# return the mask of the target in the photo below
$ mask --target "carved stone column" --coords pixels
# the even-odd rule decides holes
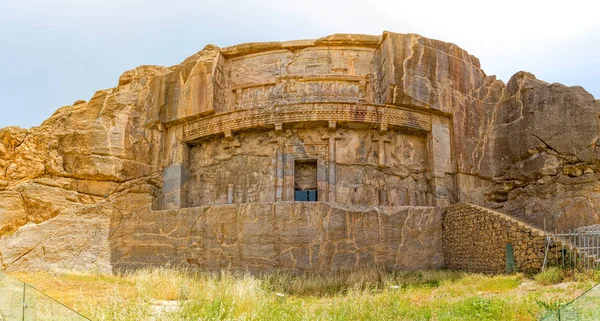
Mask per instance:
[[[337,125],[335,121],[329,121],[328,132],[323,135],[322,139],[328,139],[328,158],[327,162],[328,174],[328,196],[327,201],[332,202],[336,202],[336,141],[341,139],[341,136],[337,133],[336,129],[336,125]]]
[[[386,157],[385,159],[386,151],[386,143],[391,141],[390,135],[387,131],[387,124],[380,124],[380,128],[378,133],[374,133],[371,140],[378,143],[378,166],[382,167],[386,166]]]
[[[294,149],[294,146],[285,146],[284,150],[283,161],[283,180],[282,197],[284,201],[294,201],[294,169],[295,159],[294,155],[289,151]]]
[[[275,159],[275,201],[282,201],[283,199],[284,170],[284,152],[282,148],[283,139],[282,137],[283,129],[281,123],[275,123],[275,133],[269,133],[270,138],[269,142],[277,145]]]
[[[233,204],[234,198],[234,185],[235,184],[229,183],[227,187],[227,204]]]
[[[225,150],[228,150],[232,157],[236,152],[236,149],[240,147],[241,145],[240,141],[229,131],[224,133],[225,134],[224,139],[222,142]]]
[[[275,191],[276,196],[275,197],[276,201],[281,201],[283,198],[283,191],[284,169],[284,154],[282,149],[279,145],[276,152],[276,193]]]

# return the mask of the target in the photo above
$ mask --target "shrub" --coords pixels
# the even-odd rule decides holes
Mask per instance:
[[[556,284],[562,282],[565,278],[565,274],[563,270],[559,268],[555,267],[551,267],[546,270],[536,275],[535,276],[534,278],[537,283],[543,285],[547,285]]]

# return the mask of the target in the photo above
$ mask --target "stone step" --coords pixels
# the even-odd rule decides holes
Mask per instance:
[[[593,253],[593,251],[598,249],[597,247],[579,246],[567,238],[565,238],[558,236],[549,235],[544,231],[504,213],[499,212],[473,204],[464,203],[474,209],[481,211],[490,215],[493,215],[513,224],[514,224],[535,236],[541,236],[545,237],[550,236],[557,247],[560,247],[568,251],[574,252],[579,256],[583,256],[581,260],[588,260],[594,263],[600,263],[600,253]]]
[[[546,234],[545,232],[525,222],[519,220],[507,214],[495,211],[484,207],[469,203],[464,203],[471,207],[503,219],[506,221],[513,223],[522,228],[525,228],[527,232],[535,233],[539,236],[545,236]]]
[[[546,233],[546,232],[532,225],[513,217],[510,215],[492,210],[478,205],[467,203],[462,203],[473,209],[489,215],[495,216],[505,221],[510,224],[513,224],[517,226],[533,236],[549,237],[552,241],[554,245],[559,251],[563,249],[572,252],[582,260],[596,264],[600,264],[600,253],[593,253],[597,248],[586,246],[579,246],[567,238]]]

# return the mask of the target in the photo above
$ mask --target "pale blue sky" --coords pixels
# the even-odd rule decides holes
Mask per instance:
[[[115,86],[120,74],[141,64],[174,65],[211,43],[220,46],[256,41],[273,41],[316,38],[334,33],[362,33],[379,35],[384,30],[405,33],[418,33],[425,36],[455,43],[479,58],[486,73],[507,81],[511,75],[520,70],[532,72],[540,79],[572,85],[580,85],[600,99],[600,8],[593,1],[511,0],[496,2],[494,6],[486,5],[487,1],[461,0],[452,1],[350,0],[289,0],[219,1],[195,0],[0,0],[0,127],[12,125],[27,127],[38,125],[58,108],[80,99],[88,100],[96,90]]]

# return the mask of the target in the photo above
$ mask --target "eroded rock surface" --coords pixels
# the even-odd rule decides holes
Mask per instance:
[[[516,73],[507,84],[484,73],[477,59],[456,45],[411,34],[384,32],[382,36],[334,35],[314,40],[244,44],[223,49],[210,45],[173,67],[142,66],[124,73],[115,88],[99,91],[88,101],[79,101],[61,108],[41,125],[28,130],[15,127],[0,129],[0,265],[6,269],[73,269],[109,272],[116,266],[131,267],[173,260],[200,267],[220,267],[230,263],[242,268],[338,268],[364,260],[386,264],[391,268],[439,266],[435,239],[421,242],[439,221],[435,219],[424,229],[408,224],[415,260],[418,246],[431,253],[429,262],[413,265],[393,260],[378,260],[398,247],[377,242],[405,242],[395,235],[380,239],[366,248],[354,246],[347,256],[335,257],[324,252],[329,240],[340,246],[356,239],[347,235],[327,236],[331,228],[317,218],[345,206],[362,208],[346,210],[344,216],[358,221],[344,225],[350,235],[357,224],[373,224],[372,217],[384,215],[391,223],[406,217],[412,210],[393,210],[405,206],[441,207],[465,201],[499,209],[540,227],[561,230],[600,223],[600,165],[597,147],[600,102],[582,88],[546,83],[525,72]],[[254,220],[287,229],[304,258],[299,261],[286,256],[278,240],[259,241],[261,236],[243,232],[244,243],[237,238],[232,248],[240,248],[257,241],[251,261],[244,261],[245,256],[219,255],[229,244],[213,242],[221,225],[241,231],[254,225]],[[307,219],[304,223],[279,217],[272,209],[282,207]],[[297,192],[320,202],[303,207],[294,203]],[[165,246],[148,248],[145,240],[160,238]],[[313,259],[307,244],[320,244],[319,254]],[[369,226],[369,237],[382,234],[382,226]],[[171,238],[171,230],[185,235]],[[195,225],[198,231],[184,230]]]
[[[161,146],[156,144],[159,133],[145,129],[142,125],[147,117],[143,105],[139,103],[140,97],[144,97],[151,79],[169,70],[162,67],[143,66],[129,72],[130,81],[113,89],[98,91],[89,102],[79,101],[72,106],[63,107],[41,125],[28,130],[12,127],[0,129],[0,264],[9,270],[24,269],[43,269],[58,270],[63,269],[111,271],[109,239],[111,219],[141,208],[148,208],[161,185],[160,169],[157,162]]]
[[[382,207],[340,206],[318,202],[280,202],[276,203],[254,203],[198,207],[179,210],[155,211],[137,214],[129,219],[117,231],[120,242],[114,251],[116,269],[127,269],[152,265],[162,265],[168,262],[172,265],[195,269],[218,269],[229,268],[256,271],[283,269],[300,271],[313,270],[335,270],[364,266],[382,266],[390,270],[405,269],[430,269],[443,267],[441,236],[441,209],[429,207]]]
[[[479,125],[482,144],[473,150],[473,154],[481,155],[479,165],[474,167],[463,177],[466,184],[458,184],[459,188],[463,188],[462,200],[472,201],[510,213],[540,227],[558,231],[598,223],[599,186],[597,141],[599,136],[598,121],[600,114],[600,102],[580,87],[568,87],[558,84],[549,84],[536,79],[532,74],[521,72],[513,76],[498,101],[483,118]]]

